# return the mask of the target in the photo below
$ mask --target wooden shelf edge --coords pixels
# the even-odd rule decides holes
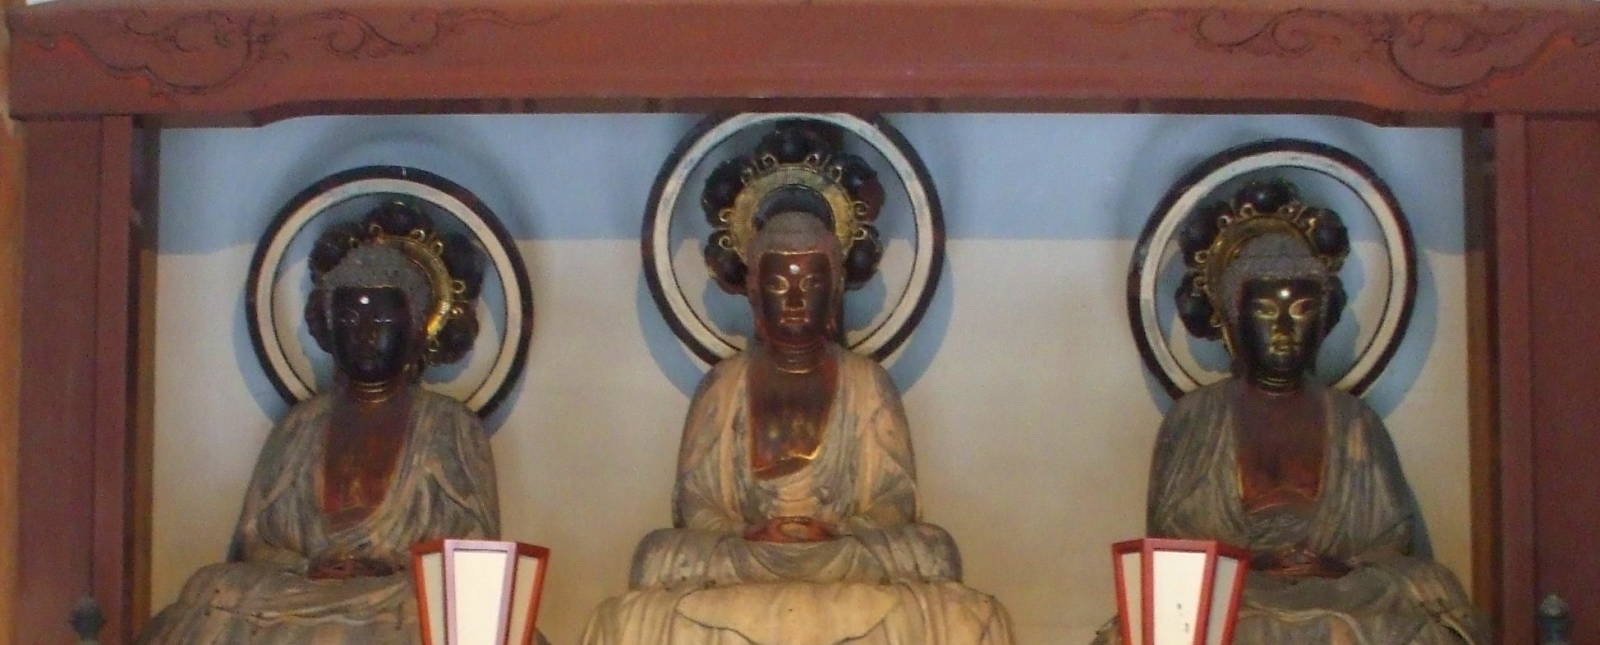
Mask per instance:
[[[437,104],[470,111],[543,111],[586,100],[651,110],[682,101],[722,102],[780,98],[910,105],[915,109],[1068,102],[1115,107],[1127,101],[1324,103],[1397,114],[1600,112],[1600,4],[1490,6],[1456,2],[1411,3],[1389,9],[1350,2],[1258,2],[1227,10],[1180,3],[1119,8],[1054,3],[1039,5],[956,3],[911,6],[891,1],[815,4],[565,2],[374,0],[344,4],[250,0],[197,2],[70,2],[13,9],[6,15],[12,30],[13,112],[28,120],[112,114],[169,117],[195,123],[257,122],[287,113],[409,111]]]

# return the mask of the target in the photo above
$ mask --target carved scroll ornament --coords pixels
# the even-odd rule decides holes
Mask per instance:
[[[521,6],[494,0],[468,7],[428,4],[428,0],[393,0],[331,9],[298,3],[196,4],[40,6],[13,10],[8,17],[23,59],[79,76],[100,69],[113,80],[138,79],[175,107],[196,107],[183,97],[222,97],[221,106],[282,100],[598,96],[637,98],[784,96],[1031,97],[1045,98],[1302,99],[1365,102],[1384,109],[1450,111],[1553,109],[1564,111],[1600,109],[1600,40],[1600,5],[1556,8],[1505,7],[1436,0],[1427,8],[1360,9],[1318,8],[1319,0],[1286,10],[1195,8],[1081,8],[1055,4],[985,6],[942,3],[905,10],[892,3],[818,7],[791,4],[582,2]],[[18,82],[20,113],[89,109],[144,109],[145,103],[108,101],[110,88],[78,89],[105,79],[48,77]],[[797,64],[793,50],[818,38],[829,38],[830,47]],[[63,50],[80,52],[79,65],[52,65],[73,61]],[[885,43],[921,43],[915,47],[885,47]]]
[[[473,26],[488,25],[503,28],[532,27],[556,18],[559,12],[548,10],[533,16],[510,16],[493,9],[419,9],[397,18],[393,13],[335,9],[286,14],[269,11],[207,10],[177,14],[132,9],[96,12],[91,19],[71,21],[71,30],[34,29],[26,20],[16,27],[19,38],[42,48],[72,47],[81,50],[117,78],[141,78],[149,83],[152,95],[200,95],[222,90],[248,80],[269,65],[304,63],[308,57],[352,61],[410,57],[428,53],[447,40],[465,36]]]
[[[1421,11],[1406,13],[1344,12],[1298,9],[1268,15],[1209,10],[1187,16],[1195,42],[1203,47],[1262,56],[1293,58],[1313,56],[1384,57],[1398,74],[1426,91],[1442,94],[1468,92],[1503,75],[1517,75],[1538,64],[1547,53],[1558,47],[1585,49],[1600,41],[1600,17],[1590,15],[1582,18],[1528,9],[1482,9],[1468,13]]]

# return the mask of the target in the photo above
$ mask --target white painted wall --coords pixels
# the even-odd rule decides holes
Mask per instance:
[[[970,585],[996,594],[1011,608],[1023,643],[1082,643],[1113,610],[1108,544],[1141,533],[1149,452],[1166,400],[1143,371],[1125,320],[1124,277],[1134,238],[1161,192],[1189,166],[1223,147],[1271,136],[1298,136],[1337,144],[1366,159],[1390,182],[1413,220],[1422,264],[1419,305],[1403,350],[1368,399],[1388,423],[1423,506],[1440,559],[1464,576],[1470,565],[1464,269],[1460,133],[1449,129],[1384,129],[1338,118],[1034,115],[900,115],[892,118],[926,160],[944,201],[950,239],[947,273],[926,320],[890,370],[906,394],[928,520],[948,527],[963,549]],[[574,642],[588,613],[601,598],[623,590],[630,552],[643,533],[669,523],[669,500],[679,425],[701,368],[677,345],[643,286],[636,235],[651,182],[666,153],[697,117],[690,115],[554,115],[528,116],[312,118],[255,129],[177,130],[163,133],[157,348],[153,594],[157,606],[170,602],[192,570],[223,557],[255,454],[284,405],[261,374],[245,333],[243,284],[252,247],[277,208],[302,187],[330,172],[364,164],[399,163],[436,171],[474,190],[506,221],[527,259],[536,298],[536,329],[523,384],[508,403],[494,440],[507,537],[545,545],[555,552],[540,625],[557,645]]]

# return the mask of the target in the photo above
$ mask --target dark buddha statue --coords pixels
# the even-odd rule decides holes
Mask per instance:
[[[733,186],[708,185],[707,194],[725,197],[716,208],[748,203],[752,210],[720,219],[752,224],[741,244],[709,246],[707,257],[723,286],[747,295],[757,334],[749,350],[718,363],[699,385],[684,423],[673,502],[674,526],[647,534],[634,555],[629,592],[602,603],[581,640],[588,645],[652,645],[667,642],[689,645],[1010,645],[1009,619],[997,600],[961,585],[960,553],[945,530],[921,521],[909,429],[898,392],[879,363],[840,346],[844,290],[860,273],[850,270],[846,241],[875,238],[875,234],[841,235],[840,219],[859,211],[832,208],[826,194],[841,195],[853,176],[834,163],[849,166],[801,129],[781,131],[760,145],[749,173],[732,173]],[[811,189],[768,179],[787,176]],[[853,192],[845,205],[867,203]]]
[[[1229,203],[1195,213],[1181,239],[1192,272],[1178,292],[1180,317],[1195,336],[1222,339],[1233,358],[1232,377],[1184,395],[1167,414],[1158,436],[1150,479],[1147,530],[1151,536],[1217,540],[1249,549],[1252,566],[1233,639],[1237,645],[1296,643],[1457,645],[1489,643],[1485,630],[1454,574],[1431,560],[1417,508],[1382,420],[1357,397],[1319,382],[1311,373],[1324,337],[1338,321],[1346,296],[1337,272],[1349,248],[1344,228],[1334,212],[1304,206],[1291,183],[1276,181],[1248,185]],[[1115,630],[1105,629],[1098,642],[1117,642]]]
[[[142,641],[188,645],[250,643],[416,643],[420,640],[408,549],[417,542],[442,538],[496,538],[499,531],[496,480],[487,436],[475,415],[458,401],[421,388],[418,377],[425,366],[453,361],[465,354],[477,329],[471,311],[482,274],[475,251],[463,239],[438,235],[425,215],[400,203],[375,209],[359,226],[334,227],[320,237],[311,258],[314,285],[305,318],[317,342],[331,354],[337,373],[334,386],[295,406],[273,429],[261,451],[244,503],[228,562],[204,567],[189,580],[177,601],[153,619]]]
[[[1330,319],[1324,315],[1327,288],[1321,281],[1303,278],[1259,278],[1244,283],[1239,294],[1236,350],[1243,382],[1250,385],[1238,392],[1237,448],[1242,502],[1245,512],[1259,517],[1269,513],[1310,514],[1321,494],[1327,434],[1322,425],[1323,408],[1315,395],[1304,386]],[[1255,552],[1251,567],[1256,571],[1282,575],[1340,577],[1351,569],[1341,561],[1297,546],[1284,550]],[[1284,428],[1304,428],[1298,432],[1285,432]]]

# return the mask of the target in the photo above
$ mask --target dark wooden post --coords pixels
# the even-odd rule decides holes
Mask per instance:
[[[1600,412],[1600,398],[1592,395],[1600,379],[1600,362],[1594,359],[1600,303],[1592,285],[1600,270],[1600,118],[1589,116],[1502,116],[1496,118],[1497,159],[1496,268],[1496,384],[1499,402],[1499,490],[1501,643],[1535,643],[1539,598],[1558,593],[1572,604],[1572,640],[1582,642],[1600,637],[1600,621],[1581,619],[1600,616],[1600,559],[1585,556],[1600,539],[1600,529],[1591,520],[1600,510],[1600,494],[1593,485],[1593,449]]]
[[[21,159],[22,132],[19,124],[11,120],[5,98],[9,93],[8,59],[0,58],[0,339],[10,339],[0,342],[0,645],[10,645],[16,641],[11,627],[15,622],[17,571],[17,511],[18,395],[20,347],[20,313],[22,234],[21,220],[22,178]],[[8,32],[0,28],[0,51],[8,46]],[[4,0],[0,6],[12,4],[11,0]]]
[[[26,163],[27,182],[21,324],[23,338],[20,418],[19,499],[20,531],[18,609],[15,627],[19,643],[61,643],[74,636],[66,621],[81,597],[92,596],[104,611],[106,643],[122,643],[128,639],[133,590],[130,513],[133,509],[130,368],[136,317],[131,297],[134,273],[132,173],[135,131],[130,117],[41,122],[30,125]]]

